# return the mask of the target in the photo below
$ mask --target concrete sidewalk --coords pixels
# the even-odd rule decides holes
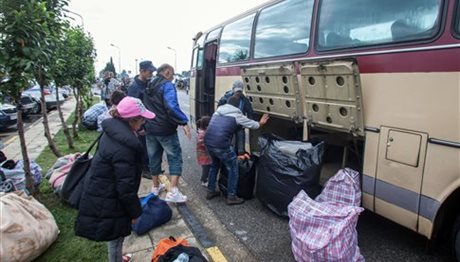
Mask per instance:
[[[211,258],[210,261],[226,261],[219,251],[215,252],[215,248],[208,244],[206,249],[201,245],[184,220],[177,207],[187,210],[186,204],[174,205],[176,204],[169,204],[173,211],[172,219],[168,223],[150,231],[149,233],[142,236],[138,236],[133,233],[125,239],[123,253],[133,253],[133,261],[151,261],[151,257],[154,249],[159,240],[171,236],[178,238],[185,238],[191,246],[198,247],[206,257]],[[40,118],[26,130],[25,135],[29,158],[34,161],[46,147],[48,143],[44,135],[43,126]],[[2,150],[9,159],[18,160],[22,158],[19,138],[17,136],[7,141],[3,150]],[[54,136],[62,127],[59,118],[57,110],[48,114],[49,123],[51,134]],[[64,114],[64,118],[67,120],[73,112],[75,105],[75,101],[72,97],[65,102],[61,107]],[[139,191],[139,196],[144,196],[150,193],[151,181],[143,178],[141,184]],[[162,181],[168,184],[167,176],[162,176]],[[43,174],[47,171],[43,169]],[[42,182],[46,183],[46,179]]]

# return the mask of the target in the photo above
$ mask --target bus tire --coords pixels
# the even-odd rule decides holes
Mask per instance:
[[[460,262],[460,215],[458,215],[455,223],[453,229],[453,240],[454,256],[455,256],[457,261]]]

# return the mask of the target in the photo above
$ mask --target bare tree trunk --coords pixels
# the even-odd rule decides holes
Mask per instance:
[[[78,137],[78,132],[77,125],[80,117],[79,114],[79,93],[76,86],[72,88],[74,95],[76,101],[74,113],[74,120],[72,124],[72,127],[73,137],[76,138]]]
[[[74,149],[73,140],[71,136],[63,115],[60,104],[59,97],[58,86],[56,86],[56,94],[57,106],[59,117],[61,121],[63,129],[64,134],[66,138],[68,144],[68,148],[70,149]]]
[[[33,195],[35,194],[36,190],[34,185],[35,183],[31,173],[30,166],[30,161],[28,156],[26,143],[25,139],[23,122],[22,115],[22,106],[20,103],[19,99],[16,99],[17,119],[17,127],[20,143],[23,162],[23,168],[25,173],[26,183],[26,187],[30,194]]]
[[[43,83],[39,83],[41,92],[42,113],[43,120],[42,122],[44,127],[45,135],[46,139],[47,137],[48,144],[51,150],[56,157],[61,157],[62,155],[58,149],[51,136],[51,133],[49,127],[48,118],[47,113],[45,100]]]

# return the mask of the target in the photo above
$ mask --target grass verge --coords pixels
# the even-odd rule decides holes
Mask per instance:
[[[105,242],[96,242],[75,236],[74,231],[74,225],[77,215],[77,211],[62,203],[60,199],[56,196],[48,182],[44,179],[40,186],[40,193],[35,197],[49,209],[55,218],[60,231],[58,238],[48,250],[39,257],[36,261],[44,262],[55,261],[107,261],[107,247]],[[83,130],[79,130],[79,138],[74,139],[75,150],[68,150],[67,143],[64,135],[61,129],[56,135],[54,139],[61,153],[65,155],[76,152],[85,152],[89,146],[97,137],[99,133],[95,131]],[[42,168],[44,173],[54,164],[57,159],[48,147],[39,155],[36,161]],[[71,115],[70,119],[73,119]]]

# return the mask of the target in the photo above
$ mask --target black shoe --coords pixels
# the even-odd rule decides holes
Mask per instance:
[[[214,191],[208,191],[207,196],[206,194],[206,199],[208,200],[212,200],[211,199],[220,195],[220,192]]]
[[[245,200],[242,198],[240,198],[236,196],[228,196],[226,201],[227,205],[238,205],[244,203]]]

